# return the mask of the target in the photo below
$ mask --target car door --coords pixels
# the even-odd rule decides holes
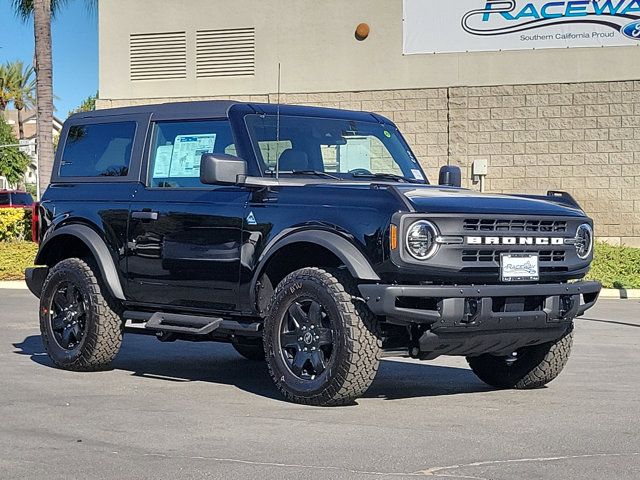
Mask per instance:
[[[133,302],[153,305],[221,310],[234,309],[237,304],[243,220],[249,193],[244,187],[202,185],[199,180],[199,164],[202,153],[235,153],[235,148],[228,120],[199,120],[194,121],[161,121],[153,124],[146,185],[137,191],[131,204],[128,234],[128,295]]]

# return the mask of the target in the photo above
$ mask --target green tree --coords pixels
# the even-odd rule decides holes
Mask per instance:
[[[96,102],[98,95],[98,91],[97,93],[88,97],[80,104],[80,106],[73,110],[69,111],[68,116],[70,116],[76,113],[92,111],[96,110]]]
[[[1,115],[0,117],[0,176],[4,176],[8,180],[9,184],[16,186],[22,183],[26,171],[30,163],[29,156],[20,151],[18,147],[6,145],[14,145],[18,144],[18,140],[13,133],[12,128],[7,123]]]

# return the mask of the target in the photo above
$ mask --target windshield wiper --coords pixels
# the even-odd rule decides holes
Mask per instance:
[[[303,175],[314,175],[337,180],[342,180],[342,178],[338,177],[322,171],[312,170],[292,170],[294,171],[279,172],[282,173],[287,173]]]
[[[424,183],[423,181],[389,173],[373,173],[369,174],[361,173],[352,173],[353,177],[362,178],[374,178],[394,180],[399,181],[411,183]]]

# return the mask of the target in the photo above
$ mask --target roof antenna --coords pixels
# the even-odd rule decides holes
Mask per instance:
[[[279,159],[280,151],[279,153],[280,145],[280,102],[281,80],[281,64],[279,61],[278,66],[278,70],[277,93],[277,103],[276,126],[276,180],[280,179],[279,178]]]

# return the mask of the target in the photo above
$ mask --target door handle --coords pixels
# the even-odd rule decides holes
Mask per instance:
[[[158,218],[158,212],[150,211],[133,211],[131,215],[133,219],[146,220],[157,220]]]

